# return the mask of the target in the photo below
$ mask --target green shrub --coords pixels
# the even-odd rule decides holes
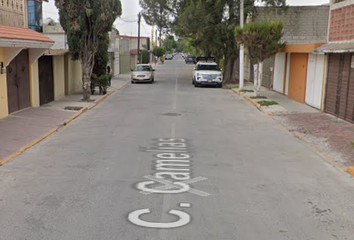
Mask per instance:
[[[258,101],[258,104],[262,105],[260,106],[265,106],[265,107],[274,105],[278,105],[278,103],[274,101],[267,101],[263,100],[265,101]]]
[[[109,82],[109,76],[105,74],[106,75],[101,75],[98,79],[98,85],[100,89],[100,92],[104,94],[108,93],[107,92],[107,90]]]
[[[91,76],[91,87],[90,85],[91,89],[91,94],[93,95],[95,93],[95,89],[98,85],[98,78],[97,74],[94,74],[94,72]]]
[[[148,64],[150,62],[149,55],[148,51],[147,50],[143,50],[142,53],[142,64]]]

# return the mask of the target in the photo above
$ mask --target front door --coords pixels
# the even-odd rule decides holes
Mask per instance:
[[[29,61],[28,50],[22,50],[11,62],[7,68],[6,73],[7,71],[7,82],[8,100],[8,104],[9,114],[14,112],[31,106],[30,99],[30,94],[29,71]]]
[[[40,101],[40,105],[43,105],[48,103],[52,101],[54,101],[54,92],[53,71],[53,61],[52,56],[43,56],[38,60],[39,76],[39,81]]]

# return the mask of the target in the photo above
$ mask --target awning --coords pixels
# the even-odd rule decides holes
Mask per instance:
[[[43,48],[47,49],[51,47],[54,43],[54,41],[46,36],[31,29],[18,27],[8,26],[4,25],[0,25],[0,47],[4,47],[25,48]]]
[[[322,53],[349,53],[354,52],[354,41],[349,41],[351,42],[346,41],[348,42],[335,42],[326,44],[316,49],[315,52]]]
[[[13,59],[24,49],[29,49],[29,57],[32,64],[48,49],[53,46],[55,42],[51,39],[47,37],[42,34],[35,31],[27,28],[8,26],[4,25],[0,25],[0,47],[3,47],[5,65],[8,66]]]

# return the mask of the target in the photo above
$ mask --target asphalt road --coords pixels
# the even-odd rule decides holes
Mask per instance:
[[[354,239],[354,180],[330,165],[316,153],[246,101],[229,90],[212,88],[194,88],[191,81],[193,67],[176,58],[156,68],[155,84],[136,84],[128,86],[50,137],[0,168],[0,240],[200,240],[309,240]]]

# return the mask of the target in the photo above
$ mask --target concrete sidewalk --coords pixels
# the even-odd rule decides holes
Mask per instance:
[[[61,127],[69,123],[87,110],[91,109],[110,95],[126,86],[130,81],[130,74],[124,74],[112,79],[112,86],[108,88],[108,93],[105,95],[99,95],[97,92],[91,96],[92,102],[82,102],[82,92],[79,92],[42,106],[37,108],[31,107],[12,114],[4,119],[0,119],[0,164],[4,164],[13,158],[44,139],[48,136],[55,132]]]
[[[256,106],[263,112],[271,117],[298,138],[306,142],[309,146],[315,150],[331,163],[340,168],[354,175],[354,151],[352,143],[354,140],[354,124],[345,121],[328,114],[324,113],[319,110],[304,104],[299,103],[281,94],[263,87],[261,89],[261,95],[268,99],[252,99],[251,96],[254,96],[254,93],[248,92],[240,92],[236,89],[232,90],[238,94],[239,94]],[[267,107],[262,107],[257,103],[262,100],[278,102],[278,105],[274,105]],[[249,82],[245,82],[244,90],[253,90],[253,83]]]

